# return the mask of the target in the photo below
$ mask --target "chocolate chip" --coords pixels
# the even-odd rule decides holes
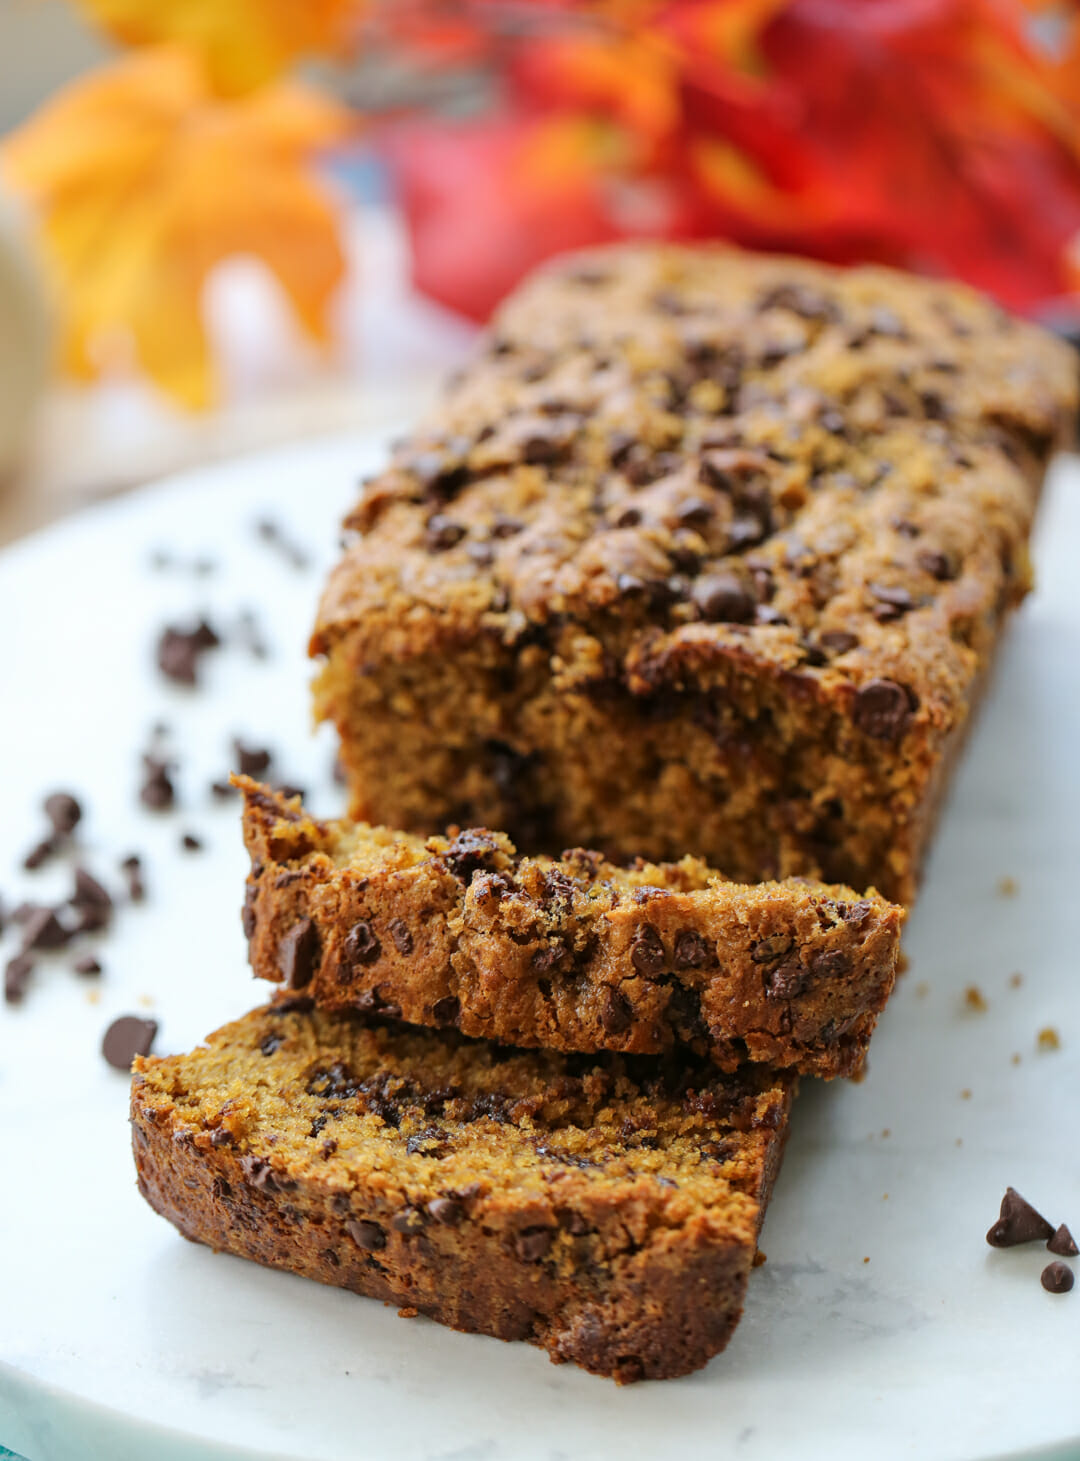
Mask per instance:
[[[714,573],[700,578],[693,587],[692,598],[703,617],[712,622],[746,623],[753,619],[756,607],[755,598],[746,585],[732,573]]]
[[[751,958],[753,962],[760,964],[775,962],[789,953],[794,943],[792,936],[776,934],[759,941],[751,950]]]
[[[1051,1252],[1064,1257],[1076,1257],[1080,1251],[1069,1229],[1065,1224],[1061,1224],[1047,1243],[1047,1249]]]
[[[210,791],[215,800],[223,801],[231,799],[239,794],[237,788],[233,787],[230,783],[222,781],[212,781],[210,784]]]
[[[261,1041],[259,1045],[260,1052],[263,1056],[268,1057],[275,1053],[280,1046],[284,1043],[284,1036],[276,1031],[265,1036]]]
[[[624,995],[616,989],[607,987],[602,995],[599,1014],[601,1023],[605,1032],[610,1035],[617,1035],[625,1032],[632,1022],[633,1016],[632,1007]]]
[[[769,970],[764,974],[763,981],[765,994],[767,998],[788,1000],[798,997],[805,989],[808,977],[808,971],[802,964],[793,961]]]
[[[246,939],[250,942],[254,935],[257,925],[256,905],[258,893],[258,886],[256,882],[250,881],[246,884],[244,900],[241,912],[242,927]]]
[[[101,975],[102,967],[99,961],[92,955],[84,955],[77,959],[73,965],[74,972],[80,976],[91,977]]]
[[[1074,1285],[1074,1276],[1072,1271],[1064,1262],[1054,1261],[1046,1266],[1041,1275],[1040,1280],[1043,1288],[1048,1292],[1058,1294],[1070,1291]]]
[[[169,762],[160,759],[152,755],[148,754],[143,756],[144,778],[139,791],[139,799],[147,808],[157,811],[164,811],[172,808],[175,801],[175,788],[171,778],[171,767]]]
[[[142,878],[142,869],[141,858],[137,855],[133,854],[124,858],[120,864],[121,869],[124,873],[128,884],[128,895],[132,902],[141,902],[145,897],[145,888]]]
[[[758,310],[785,309],[805,319],[825,322],[839,319],[839,309],[833,300],[806,285],[791,283],[785,283],[774,286],[761,296],[758,302]]]
[[[166,625],[159,636],[156,649],[156,661],[161,673],[176,683],[194,687],[197,682],[199,661],[205,652],[220,645],[221,638],[208,622],[203,618],[192,631]]]
[[[848,973],[852,966],[850,957],[844,950],[837,949],[833,950],[820,950],[811,954],[808,961],[810,973],[817,979],[824,980],[838,978]]]
[[[425,532],[425,544],[429,551],[445,551],[453,547],[466,536],[467,530],[463,525],[442,514],[434,514],[427,522]]]
[[[256,777],[260,776],[268,770],[273,760],[272,752],[267,748],[248,745],[237,737],[233,742],[234,753],[238,770],[241,774]]]
[[[444,1226],[456,1226],[466,1217],[465,1205],[458,1199],[444,1196],[433,1199],[427,1205],[427,1211],[434,1221]]]
[[[498,844],[488,833],[478,830],[468,830],[460,833],[451,842],[443,856],[449,871],[467,885],[475,872],[486,869],[499,852]]]
[[[75,869],[73,893],[69,901],[80,914],[79,931],[93,931],[106,927],[110,921],[113,909],[113,901],[105,887],[84,868],[80,867]]]
[[[709,944],[701,934],[693,930],[682,930],[676,935],[673,951],[673,967],[682,970],[706,967],[713,960]]]
[[[350,967],[361,965],[365,966],[373,963],[381,956],[381,945],[374,933],[370,923],[362,920],[353,925],[343,942],[343,958]]]
[[[554,1240],[554,1231],[549,1228],[533,1228],[525,1230],[517,1236],[515,1247],[518,1258],[525,1262],[537,1262],[548,1255]]]
[[[246,1154],[240,1158],[239,1164],[241,1169],[251,1186],[257,1189],[272,1192],[278,1190],[278,1185],[269,1162],[265,1159],[251,1154]]]
[[[1051,1224],[1018,1193],[1009,1186],[1002,1200],[998,1219],[987,1232],[987,1243],[994,1247],[1007,1248],[1035,1241],[1046,1241],[1054,1236],[1054,1230]]]
[[[349,1219],[345,1224],[347,1231],[361,1249],[374,1252],[380,1251],[386,1247],[386,1236],[382,1226],[372,1221],[364,1219]]]
[[[280,940],[277,959],[277,965],[287,986],[293,989],[303,988],[311,981],[319,958],[320,944],[318,931],[310,918],[302,918]]]
[[[915,608],[914,601],[909,590],[901,586],[871,584],[868,589],[875,600],[874,615],[880,622],[888,622],[896,619]]]
[[[406,923],[401,918],[393,918],[388,925],[388,931],[398,952],[404,956],[410,955],[413,951],[414,945],[413,936]]]
[[[103,1056],[109,1065],[121,1071],[128,1072],[135,1057],[148,1055],[158,1030],[157,1022],[152,1019],[128,1015],[118,1018],[110,1024],[104,1035],[101,1048]]]
[[[61,924],[53,909],[43,905],[36,907],[24,924],[22,931],[22,950],[27,951],[32,949],[41,950],[53,950],[64,946],[71,936],[70,932]]]
[[[826,651],[833,654],[844,654],[857,647],[860,639],[854,634],[840,629],[822,632],[818,637],[818,644]]]
[[[33,961],[28,954],[21,953],[9,960],[5,968],[4,983],[4,998],[7,1003],[16,1004],[21,1002],[25,994],[28,983],[34,967]]]
[[[650,924],[644,924],[637,932],[632,942],[630,952],[632,964],[638,972],[647,977],[655,976],[663,971],[666,963],[666,956],[662,940],[656,928]]]
[[[446,996],[436,1001],[433,1006],[433,1016],[438,1026],[450,1026],[455,1025],[459,1017],[461,1008],[459,999],[452,996]]]
[[[938,550],[925,549],[920,551],[916,556],[917,565],[936,580],[943,582],[953,580],[957,575],[957,565],[955,559],[948,553]]]
[[[183,833],[181,840],[181,845],[183,850],[190,852],[202,851],[203,844],[199,838],[190,833]]]
[[[395,1231],[407,1235],[414,1235],[424,1227],[426,1221],[423,1213],[415,1207],[408,1206],[392,1216],[390,1225]]]
[[[890,741],[897,741],[908,728],[912,713],[911,693],[902,685],[887,678],[874,678],[862,685],[854,696],[853,717],[858,728],[873,738]]]
[[[44,809],[53,827],[55,833],[59,836],[69,835],[81,819],[82,809],[76,798],[69,793],[60,791],[51,794],[45,799]]]

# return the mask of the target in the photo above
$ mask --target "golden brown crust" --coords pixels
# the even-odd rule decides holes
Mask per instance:
[[[794,1081],[756,1069],[728,1078],[694,1065],[679,1072],[658,1062],[514,1052],[455,1036],[299,1009],[294,996],[227,1026],[191,1055],[137,1060],[132,1090],[133,1143],[141,1193],[191,1240],[414,1309],[452,1327],[540,1344],[555,1361],[570,1360],[621,1382],[686,1374],[723,1349],[740,1315],[760,1224],[784,1143]]]
[[[317,688],[317,712],[339,726],[355,816],[427,833],[448,822],[505,827],[522,847],[592,844],[621,856],[677,857],[689,849],[740,878],[817,875],[910,901],[943,760],[959,737],[1006,614],[1029,587],[1027,540],[1045,463],[1076,417],[1077,385],[1073,352],[966,289],[876,269],[846,270],[725,250],[633,245],[560,262],[527,283],[496,318],[486,354],[367,490],[349,525],[362,534],[329,580],[311,647],[328,658]]]
[[[872,1030],[894,984],[903,911],[872,893],[800,881],[746,886],[729,882],[698,861],[620,869],[580,849],[560,860],[520,858],[508,838],[479,829],[427,840],[346,823],[322,823],[248,778],[236,777],[245,797],[244,837],[252,863],[244,914],[251,964],[258,977],[304,989],[326,1010],[384,1010],[415,1024],[457,1028],[467,1035],[567,1051],[652,1053],[684,1045],[732,1071],[746,1059],[827,1077],[858,1073]]]

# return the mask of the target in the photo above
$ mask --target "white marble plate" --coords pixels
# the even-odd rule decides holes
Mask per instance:
[[[148,902],[122,911],[103,947],[99,1002],[61,958],[40,967],[22,1008],[0,1008],[0,1440],[34,1461],[371,1461],[501,1461],[680,1456],[896,1461],[1080,1454],[1080,1290],[1054,1298],[1041,1289],[1042,1248],[992,1252],[982,1238],[1007,1183],[1080,1233],[1080,572],[1080,467],[1061,464],[1049,489],[1039,535],[1040,588],[1012,626],[994,689],[959,774],[907,944],[912,964],[878,1033],[863,1085],[806,1086],[762,1243],[769,1261],[753,1275],[745,1319],[727,1353],[688,1380],[624,1388],[548,1362],[541,1351],[453,1333],[370,1302],[189,1245],[141,1202],[134,1185],[126,1119],[127,1083],[97,1053],[102,1030],[115,1014],[149,1008],[161,1022],[158,1050],[182,1049],[263,997],[249,979],[237,914],[244,865],[234,807],[212,805],[206,786],[225,769],[235,731],[279,748],[281,775],[308,787],[317,811],[336,807],[329,739],[309,735],[304,647],[322,569],[334,554],[335,523],[382,444],[356,438],[300,447],[195,473],[75,519],[0,555],[0,885],[9,899],[62,896],[67,872],[21,873],[17,858],[38,833],[40,794],[64,784],[85,800],[85,859],[116,884],[116,859],[134,848],[146,853]],[[235,647],[209,656],[205,689],[193,695],[160,683],[151,663],[155,628],[202,604],[219,620],[257,606],[276,653],[260,664]],[[181,759],[182,811],[155,818],[136,806],[137,753],[155,719],[171,723]],[[311,572],[294,572],[251,532],[254,518],[269,508],[314,552]],[[153,550],[220,560],[213,578],[148,569]],[[207,840],[203,854],[180,853],[179,834],[188,828]],[[1036,1032],[1056,1028],[1062,1048],[1040,1052]],[[964,989],[976,984],[989,1008],[965,1009]]]

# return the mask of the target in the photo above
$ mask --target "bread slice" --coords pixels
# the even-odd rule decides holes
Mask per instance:
[[[416,1029],[376,1016],[326,1014],[305,995],[287,995],[220,1030],[190,1055],[137,1059],[130,1106],[140,1191],[151,1205],[191,1240],[409,1308],[455,1328],[539,1344],[556,1362],[567,1360],[620,1381],[685,1375],[723,1349],[740,1316],[765,1204],[781,1157],[795,1077],[754,1066],[729,1076],[704,1061],[519,1051],[445,1031]]]
[[[618,868],[594,853],[572,850],[559,859],[520,857],[506,835],[480,829],[427,839],[361,824],[316,821],[299,806],[242,777],[245,841],[253,863],[243,912],[252,965],[257,976],[307,990],[323,1009],[383,1010],[415,1024],[455,1027],[467,1035],[562,1050],[657,1053],[683,1045],[731,1071],[747,1059],[828,1077],[858,1072],[872,1031],[894,983],[903,910],[870,893],[796,879],[750,886],[729,882],[699,860]]]

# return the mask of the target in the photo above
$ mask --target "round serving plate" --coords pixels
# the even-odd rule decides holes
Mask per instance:
[[[78,978],[67,954],[41,959],[21,1006],[0,1008],[0,1442],[34,1461],[505,1461],[685,1455],[809,1461],[948,1461],[1080,1454],[1080,1290],[1054,1297],[1041,1289],[1042,1246],[994,1251],[983,1240],[1007,1184],[1080,1233],[1080,978],[1077,971],[1080,840],[1080,464],[1060,462],[1048,488],[1036,546],[1041,585],[1010,628],[992,688],[953,787],[905,946],[911,962],[876,1036],[863,1083],[804,1084],[742,1323],[726,1353],[688,1379],[620,1389],[522,1346],[457,1334],[354,1296],[189,1245],[138,1198],[129,1148],[126,1078],[101,1059],[101,1032],[116,1014],[145,1012],[158,1020],[157,1051],[181,1050],[265,997],[249,978],[238,915],[245,867],[235,802],[215,802],[208,787],[229,768],[233,735],[274,748],[278,777],[305,787],[316,813],[336,811],[332,736],[310,733],[305,647],[322,575],[336,553],[336,524],[385,444],[367,435],[308,444],[195,472],[74,518],[0,554],[0,883],[6,903],[66,896],[71,864],[24,873],[20,857],[42,832],[41,796],[70,788],[84,804],[78,857],[121,894],[120,859],[142,853],[148,897],[119,911],[100,947],[101,978]],[[167,684],[153,665],[158,630],[205,612],[227,642],[205,656],[198,690]],[[159,721],[177,763],[178,809],[154,815],[139,804],[140,756]],[[268,517],[309,554],[305,569],[255,527]],[[270,653],[253,655],[243,612],[252,612]],[[184,831],[204,845],[183,851]]]

